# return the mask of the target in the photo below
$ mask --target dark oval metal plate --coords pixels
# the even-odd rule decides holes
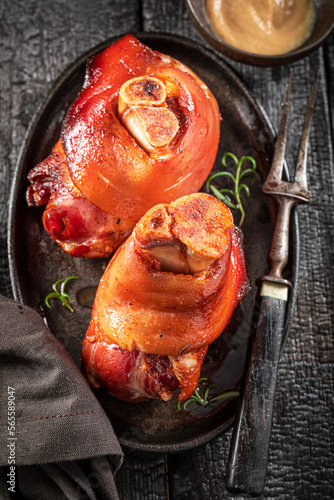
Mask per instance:
[[[15,298],[38,311],[45,319],[51,331],[70,353],[75,363],[80,367],[81,343],[90,320],[92,293],[98,284],[108,260],[74,258],[64,253],[49,237],[42,227],[42,209],[28,208],[25,201],[26,179],[29,170],[48,155],[59,136],[62,121],[66,111],[81,88],[84,77],[86,60],[114,42],[114,38],[106,41],[85,54],[72,64],[57,82],[31,124],[17,165],[10,203],[9,238],[9,257],[12,285]],[[180,37],[160,34],[137,34],[138,38],[150,47],[177,58],[196,72],[209,87],[217,98],[222,116],[220,145],[214,170],[220,168],[221,157],[227,151],[233,152],[236,156],[249,155],[255,158],[264,178],[272,158],[275,143],[271,126],[250,94],[238,77],[220,58],[200,45]],[[138,404],[124,402],[111,397],[103,390],[94,390],[96,396],[108,415],[122,445],[145,451],[172,452],[193,447],[207,441],[227,429],[233,421],[237,400],[218,401],[205,407],[193,403],[185,410],[178,411],[176,397],[167,403],[155,400]],[[244,366],[248,340],[256,313],[256,279],[267,272],[267,259],[273,227],[274,208],[262,191],[260,183],[254,182],[252,194],[247,203],[247,215],[243,226],[248,267],[253,289],[235,312],[227,330],[209,348],[202,371],[202,376],[207,377],[214,385],[210,394],[216,395],[228,389],[238,389]],[[63,308],[59,301],[54,301],[51,311],[45,307],[44,300],[55,280],[76,274],[82,279],[69,282],[68,291],[72,297],[75,310],[73,314]],[[287,267],[287,278],[294,283],[285,326],[288,332],[295,300],[298,271],[298,235],[297,214],[293,218],[293,238],[291,244],[291,261]]]

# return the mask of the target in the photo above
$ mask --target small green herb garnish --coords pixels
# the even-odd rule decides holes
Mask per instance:
[[[239,391],[228,391],[219,395],[209,399],[209,394],[210,390],[214,387],[214,384],[208,384],[208,378],[203,377],[198,380],[198,385],[192,396],[186,401],[183,404],[183,410],[186,410],[187,406],[192,402],[199,404],[204,407],[210,403],[219,400],[229,399],[230,398],[239,396]],[[178,405],[178,410],[182,410],[182,404],[179,400]],[[198,387],[202,381],[206,387],[202,388]]]
[[[185,410],[189,403],[194,402],[198,403],[202,406],[207,406],[209,403],[208,399],[208,395],[210,390],[213,386],[213,384],[210,384],[205,390],[203,396],[201,396],[199,391],[200,391],[199,385],[198,385],[196,389],[189,399],[183,403],[183,409]],[[207,382],[207,378],[204,377],[199,379],[198,384],[204,381]],[[182,404],[179,400],[178,405],[178,409],[181,410],[181,404]]]
[[[51,308],[50,299],[59,299],[63,304],[69,311],[73,312],[74,310],[70,303],[72,300],[70,296],[65,292],[65,288],[68,281],[72,279],[81,279],[77,276],[71,276],[64,279],[57,280],[52,287],[54,291],[48,294],[45,299],[45,303],[48,308]],[[57,289],[60,284],[60,290]]]
[[[242,201],[242,191],[244,191],[249,198],[250,194],[250,190],[245,181],[245,177],[256,176],[261,182],[261,177],[256,170],[256,161],[251,156],[242,156],[239,161],[234,154],[229,152],[224,154],[222,161],[223,166],[227,168],[227,159],[232,158],[236,165],[236,174],[234,175],[228,171],[221,171],[210,176],[207,180],[206,185],[218,199],[224,202],[231,209],[239,210],[241,214],[239,225],[241,227],[245,217],[245,213]],[[234,186],[234,190],[228,188],[228,187],[219,189],[215,186],[211,184],[212,180],[219,176],[225,176],[232,180]],[[251,168],[247,168],[242,171],[243,164],[247,159],[251,164]],[[244,182],[240,183],[243,178]]]

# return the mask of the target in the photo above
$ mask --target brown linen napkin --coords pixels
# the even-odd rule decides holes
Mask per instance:
[[[1,387],[0,412],[0,499],[17,498],[39,500],[87,499],[98,500],[118,500],[113,474],[121,464],[122,452],[109,420],[84,379],[69,355],[46,327],[41,317],[33,310],[5,297],[0,296],[0,373]],[[10,492],[15,490],[15,495]]]

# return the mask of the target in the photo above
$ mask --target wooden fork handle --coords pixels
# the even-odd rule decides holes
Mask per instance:
[[[250,341],[249,355],[244,376],[244,385],[240,395],[239,406],[233,432],[227,470],[227,489],[232,492],[258,496],[262,494],[265,482],[265,478],[269,452],[269,444],[272,424],[273,409],[280,351],[283,337],[286,306],[286,299],[277,298],[283,290],[282,289],[274,296],[261,296],[260,310],[257,326]],[[261,288],[263,293],[264,283]]]

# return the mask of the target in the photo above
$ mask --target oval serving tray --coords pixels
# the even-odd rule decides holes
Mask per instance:
[[[41,218],[43,210],[39,208],[28,208],[25,201],[26,179],[29,170],[48,155],[59,136],[62,121],[68,108],[81,88],[84,77],[86,60],[111,44],[119,37],[107,40],[76,60],[57,81],[32,122],[26,137],[17,166],[10,199],[9,232],[9,259],[12,285],[15,298],[38,311],[45,319],[51,331],[70,353],[75,363],[80,367],[81,343],[90,320],[90,308],[83,305],[82,295],[95,289],[108,261],[104,259],[79,259],[65,254],[50,238],[43,228]],[[220,144],[214,170],[220,169],[222,155],[229,150],[237,156],[248,155],[255,157],[263,178],[268,170],[274,149],[274,138],[271,125],[244,85],[233,71],[217,55],[198,44],[177,36],[141,33],[136,35],[142,42],[155,49],[179,59],[197,73],[209,87],[216,97],[222,115]],[[119,401],[101,390],[93,390],[110,419],[121,444],[128,447],[144,451],[173,452],[193,447],[205,442],[227,429],[234,420],[236,400],[218,401],[205,407],[192,403],[184,410],[178,411],[176,397],[167,403],[155,400],[138,404]],[[253,290],[236,310],[225,333],[209,347],[201,375],[207,377],[214,386],[209,393],[214,396],[226,390],[239,388],[245,361],[248,340],[256,314],[256,279],[267,272],[267,258],[273,229],[274,207],[262,192],[260,183],[256,182],[251,187],[251,196],[247,201],[247,213],[243,227],[247,260]],[[286,321],[286,334],[289,329],[295,303],[298,274],[299,244],[297,215],[295,211],[293,218],[293,224],[290,261],[286,269],[288,278],[293,284]],[[54,301],[51,311],[45,307],[44,300],[56,280],[77,274],[81,279],[69,282],[67,290],[72,297],[75,310],[73,314],[63,309],[59,301]]]

